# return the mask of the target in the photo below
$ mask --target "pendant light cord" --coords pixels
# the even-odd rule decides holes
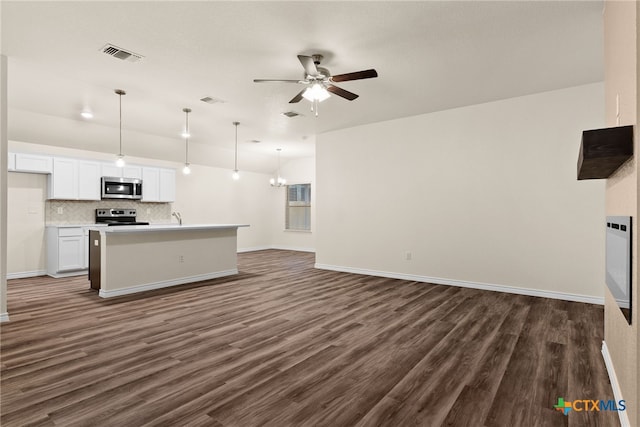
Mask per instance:
[[[238,167],[238,137],[237,139],[238,132],[238,128],[239,122],[235,122],[233,123],[235,126],[235,156],[234,171],[236,171],[237,173]]]
[[[122,157],[122,96],[123,92],[118,92],[119,98],[119,156]]]
[[[185,112],[185,165],[188,165],[189,149],[189,140],[190,136],[189,129],[189,117],[188,119],[189,114],[192,110],[189,108],[183,108],[183,112]]]

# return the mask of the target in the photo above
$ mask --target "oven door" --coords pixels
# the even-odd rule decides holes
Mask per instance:
[[[102,195],[101,194],[102,199],[141,199],[141,180],[128,178],[106,177],[102,177],[101,181]]]

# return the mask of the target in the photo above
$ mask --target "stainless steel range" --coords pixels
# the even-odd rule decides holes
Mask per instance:
[[[110,226],[140,225],[149,225],[149,222],[141,222],[136,220],[136,209],[96,209],[96,214],[95,219],[96,223],[106,224]]]

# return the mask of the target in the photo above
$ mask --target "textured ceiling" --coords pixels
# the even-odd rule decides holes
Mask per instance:
[[[342,2],[307,1],[289,2],[112,2],[21,2],[2,1],[2,53],[9,57],[9,139],[108,152],[117,152],[118,100],[113,90],[120,87],[128,92],[123,101],[124,152],[138,156],[181,161],[185,146],[179,135],[184,125],[183,107],[191,107],[192,162],[227,167],[233,158],[234,132],[233,121],[239,121],[240,169],[268,172],[274,168],[275,148],[283,147],[282,158],[313,155],[316,133],[594,82],[603,80],[602,2],[552,1]],[[287,102],[302,88],[291,84],[255,84],[253,78],[299,79],[304,72],[295,55],[324,53],[323,65],[335,74],[376,68],[379,78],[341,83],[342,87],[361,96],[352,102],[334,96],[320,104],[319,118],[314,117],[306,100],[294,105]],[[99,51],[107,42],[146,56],[138,63],[117,60]],[[93,110],[94,118],[89,122],[78,115],[84,107]],[[210,105],[198,100],[208,95],[226,102]],[[291,109],[302,115],[291,119],[280,114]]]

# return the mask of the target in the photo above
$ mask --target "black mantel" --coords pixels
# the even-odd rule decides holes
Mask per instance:
[[[633,125],[583,131],[577,167],[577,176],[578,180],[607,178],[616,170],[628,159],[633,156]]]

